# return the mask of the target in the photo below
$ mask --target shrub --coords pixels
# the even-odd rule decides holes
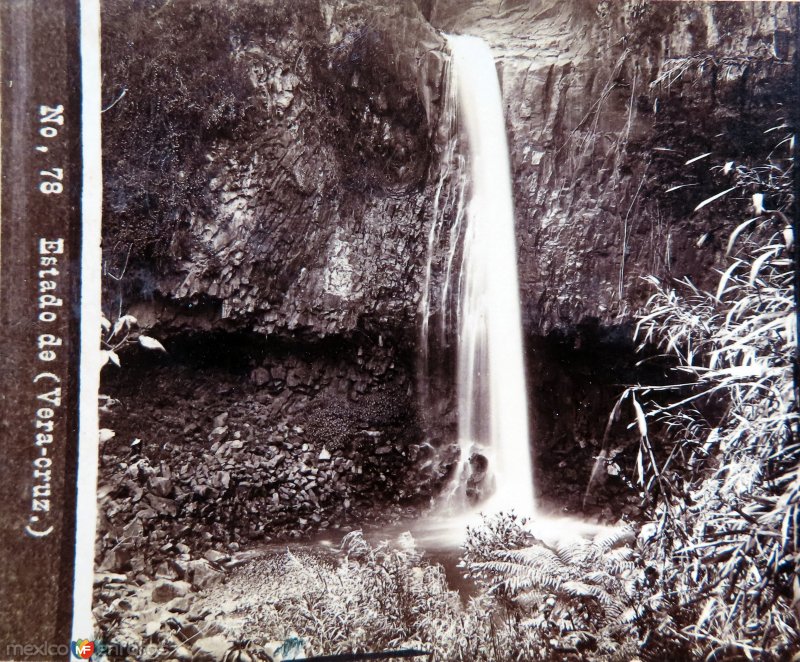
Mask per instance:
[[[402,536],[398,544],[371,543],[358,531],[344,537],[340,551],[274,554],[269,560],[263,557],[238,573],[226,586],[226,596],[242,595],[244,608],[238,631],[229,633],[236,639],[263,644],[296,636],[306,641],[312,654],[354,653],[409,648],[433,652],[433,659],[457,662],[509,662],[519,660],[588,659],[631,659],[628,653],[637,647],[617,642],[612,645],[594,641],[603,627],[613,624],[622,634],[628,630],[621,611],[616,618],[591,622],[601,611],[585,606],[597,598],[576,581],[572,586],[565,579],[557,607],[547,601],[546,596],[534,604],[531,591],[517,591],[513,600],[499,601],[489,582],[464,603],[457,593],[449,589],[442,566],[426,562],[409,535]],[[618,531],[603,541],[563,547],[563,564],[583,580],[589,572],[589,557],[606,556],[605,548],[614,549],[602,569],[609,570],[613,555],[627,556],[619,543],[629,539],[630,531]],[[498,542],[497,532],[515,529],[514,517],[500,516],[472,530],[472,544],[483,547],[482,541]],[[507,537],[504,552],[530,539],[526,532],[523,537]],[[594,587],[606,585],[594,566]],[[487,547],[481,553],[491,556],[494,551]],[[630,567],[627,561],[619,561],[621,569]],[[498,578],[507,571],[497,567]],[[534,573],[534,566],[520,562]]]
[[[551,545],[535,538],[525,530],[525,519],[519,520],[513,515],[503,514],[485,520],[483,526],[469,529],[462,560],[465,571],[497,601],[496,609],[503,609],[512,622],[515,642],[511,649],[526,659],[603,659],[636,654],[640,637],[631,625],[642,620],[650,607],[649,598],[658,602],[659,597],[652,595],[646,577],[638,563],[635,551],[629,544],[635,541],[632,529],[625,526],[610,528],[593,538],[563,538]]]
[[[450,649],[454,626],[459,622],[460,602],[457,594],[448,590],[442,567],[425,563],[408,535],[401,548],[391,548],[385,543],[374,545],[368,542],[359,531],[346,534],[341,546],[343,557],[332,554],[286,554],[275,556],[270,564],[261,559],[236,577],[229,590],[260,596],[259,600],[248,600],[247,631],[239,634],[243,638],[252,638],[256,634],[268,639],[281,639],[296,634],[306,640],[313,651],[327,654],[376,651],[409,647],[429,649],[433,647],[444,656],[435,659],[460,659],[443,655]]]

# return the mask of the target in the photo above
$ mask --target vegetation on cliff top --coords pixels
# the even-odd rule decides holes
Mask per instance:
[[[186,209],[202,206],[213,172],[209,157],[216,140],[242,138],[256,129],[259,117],[267,116],[256,93],[244,52],[268,36],[290,31],[299,38],[307,31],[294,3],[275,1],[265,12],[265,1],[247,0],[224,6],[200,0],[177,2],[150,0],[136,3],[108,2],[103,5],[103,49],[102,54],[104,107],[103,140],[105,152],[114,157],[104,159],[104,236],[113,238],[119,246],[107,246],[113,257],[132,244],[135,255],[164,252],[174,229]]]

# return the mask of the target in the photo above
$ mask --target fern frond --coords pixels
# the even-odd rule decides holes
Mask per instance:
[[[559,558],[564,564],[573,566],[582,565],[595,565],[599,563],[602,555],[601,549],[591,541],[583,540],[578,540],[559,544],[556,548],[556,552]]]
[[[519,549],[503,550],[497,550],[494,555],[498,558],[515,561],[522,564],[529,565],[542,563],[554,567],[563,568],[567,566],[558,555],[546,547],[538,545],[533,545]]]
[[[613,528],[597,536],[593,541],[602,551],[607,552],[623,544],[634,543],[636,539],[635,533],[630,526],[625,525]]]
[[[572,597],[586,597],[595,599],[614,616],[622,613],[622,607],[617,599],[613,597],[606,591],[602,587],[580,581],[567,581],[562,584],[561,590]]]
[[[622,625],[635,623],[647,613],[647,608],[643,605],[634,605],[623,610],[614,622],[616,624]]]
[[[531,588],[518,596],[516,599],[517,604],[524,608],[530,608],[544,604],[550,595],[550,592],[546,592],[535,588]]]
[[[492,585],[492,590],[503,588],[513,593],[532,588],[540,588],[553,591],[558,589],[564,579],[557,573],[550,572],[545,566],[530,565],[498,560],[471,564],[471,568],[477,571],[487,572],[491,575],[500,578]]]

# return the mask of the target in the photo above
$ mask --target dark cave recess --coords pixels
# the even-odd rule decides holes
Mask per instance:
[[[102,423],[117,433],[105,449],[112,461],[104,463],[103,473],[111,480],[121,461],[130,463],[131,441],[138,437],[151,466],[165,461],[173,474],[185,463],[216,455],[221,444],[233,441],[232,486],[216,494],[221,512],[237,512],[237,481],[244,482],[257,503],[267,504],[272,489],[287,482],[294,464],[311,463],[324,474],[328,469],[325,453],[349,463],[347,471],[334,472],[317,501],[309,500],[303,520],[310,531],[326,520],[331,526],[357,521],[379,503],[414,510],[426,507],[445,483],[454,457],[446,442],[453,429],[453,416],[427,416],[418,398],[413,347],[402,350],[366,337],[330,338],[315,343],[265,339],[255,334],[214,332],[178,335],[164,339],[167,354],[134,348],[122,354],[123,368],[108,365],[103,372],[103,392],[120,402]],[[609,521],[637,497],[624,477],[633,473],[637,438],[628,427],[634,413],[628,411],[606,432],[609,415],[622,391],[630,384],[667,382],[670,364],[652,352],[637,353],[630,324],[604,328],[596,319],[544,336],[527,336],[526,348],[529,400],[537,497],[546,509],[593,515]],[[597,456],[604,450],[617,449],[612,459],[620,469],[619,476],[605,471],[585,504],[584,497]],[[298,511],[287,502],[260,512],[275,532],[290,530]],[[257,534],[263,521],[253,520],[251,530],[245,517],[237,532],[223,534],[238,539]],[[284,454],[287,462],[276,467],[274,459]],[[318,522],[309,518],[312,509],[322,515]]]
[[[635,415],[631,407],[622,407],[620,419],[609,424],[610,416],[617,401],[628,386],[640,384],[664,385],[674,379],[670,372],[674,363],[651,346],[637,350],[632,323],[604,327],[595,317],[564,329],[555,330],[544,336],[528,336],[526,345],[530,418],[532,423],[532,452],[539,503],[546,510],[594,515],[609,521],[615,521],[621,513],[632,516],[638,514],[639,493],[632,488],[638,439],[636,431],[628,428]],[[604,451],[609,457],[609,463],[600,467],[599,480],[587,491],[597,457]]]

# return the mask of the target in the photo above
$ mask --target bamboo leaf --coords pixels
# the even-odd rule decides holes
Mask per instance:
[[[688,165],[695,162],[703,159],[711,155],[712,153],[713,152],[708,152],[692,158],[686,161],[684,165]]]
[[[675,191],[683,188],[697,186],[697,184],[684,184],[680,185],[677,185],[670,188],[665,191],[665,193],[667,193]]]
[[[735,186],[716,194],[712,197],[708,198],[697,205],[693,211],[697,211],[702,208],[714,201],[729,193],[738,187]]]
[[[753,204],[756,215],[761,215],[766,211],[763,205],[764,197],[764,193],[755,193],[752,197]]]
[[[711,617],[715,610],[715,602],[716,602],[714,598],[709,598],[706,602],[704,607],[697,621],[697,625],[702,628],[706,621]]]
[[[751,267],[749,279],[749,285],[753,286],[758,275],[760,270],[767,260],[778,252],[779,248],[780,247],[774,246],[772,248],[765,252],[754,261]]]
[[[730,278],[737,267],[741,264],[741,260],[736,260],[733,264],[729,266],[723,274],[720,280],[717,290],[716,294],[716,298],[719,300],[725,291],[727,283]]]
[[[731,234],[727,245],[726,254],[730,255],[733,246],[735,242],[738,237],[753,221],[758,220],[757,217],[755,217],[745,221],[737,226]]]
[[[644,477],[643,456],[641,446],[638,452],[636,461],[637,469],[637,473],[638,481],[640,485],[644,485]]]

